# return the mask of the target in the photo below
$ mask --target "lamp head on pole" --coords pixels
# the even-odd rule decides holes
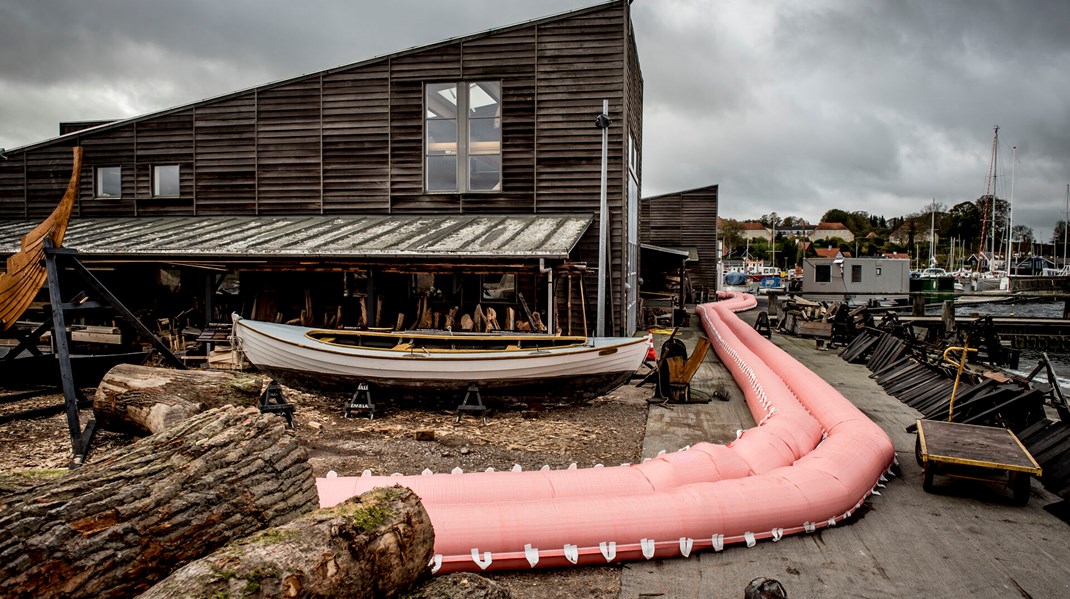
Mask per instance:
[[[605,129],[609,128],[612,123],[612,121],[608,115],[604,113],[600,113],[596,118],[595,123],[597,128],[601,129]]]

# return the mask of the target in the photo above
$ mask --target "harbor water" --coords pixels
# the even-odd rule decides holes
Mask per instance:
[[[967,317],[981,316],[1032,318],[1043,318],[1058,319],[1062,318],[1064,303],[1060,301],[1037,301],[1015,302],[979,303],[956,306],[956,316]],[[1070,391],[1070,352],[1048,350],[1047,354],[1060,380],[1060,386],[1065,393]],[[1042,358],[1043,350],[1025,348],[1021,350],[1019,368],[1013,372],[1024,376],[1028,374]],[[1046,380],[1045,374],[1037,374],[1037,380]],[[939,315],[939,308],[933,313]]]

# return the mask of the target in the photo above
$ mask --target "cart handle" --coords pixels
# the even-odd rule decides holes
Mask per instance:
[[[968,337],[962,347],[948,347],[943,353],[943,359],[952,364],[956,364],[956,362],[947,356],[953,351],[961,351],[961,358],[957,363],[957,371],[949,405],[948,422],[952,422],[955,399],[960,380],[967,358],[969,352],[977,352],[977,348],[968,348]]]

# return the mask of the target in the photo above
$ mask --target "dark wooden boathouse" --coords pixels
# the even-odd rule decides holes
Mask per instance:
[[[79,250],[83,261],[107,274],[125,301],[152,303],[154,293],[178,289],[207,305],[207,319],[225,318],[224,310],[235,309],[255,317],[292,319],[305,307],[313,324],[355,324],[351,298],[364,297],[374,320],[391,327],[400,312],[412,317],[421,299],[444,311],[453,304],[470,313],[475,303],[499,301],[515,305],[522,294],[532,310],[557,313],[556,329],[594,333],[599,230],[601,134],[594,121],[608,99],[608,211],[607,334],[629,334],[635,329],[638,281],[643,83],[627,0],[617,1],[442,42],[122,120],[61,124],[59,137],[7,151],[0,165],[0,258],[17,250],[18,237],[51,211],[67,183],[72,145],[85,148],[81,189],[65,245]]]
[[[717,240],[718,184],[645,198],[641,201],[640,224],[642,290],[645,297],[657,297],[660,291],[674,291],[677,298],[674,303],[678,308],[687,302],[710,298],[718,287],[717,274],[718,253]]]

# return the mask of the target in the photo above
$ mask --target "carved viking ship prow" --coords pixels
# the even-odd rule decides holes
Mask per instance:
[[[74,201],[78,194],[82,157],[82,148],[73,147],[73,166],[67,189],[61,201],[48,218],[22,238],[20,250],[6,260],[6,272],[0,273],[0,330],[9,330],[28,308],[47,277],[44,261],[45,239],[51,239],[53,247],[60,247],[66,232]]]

